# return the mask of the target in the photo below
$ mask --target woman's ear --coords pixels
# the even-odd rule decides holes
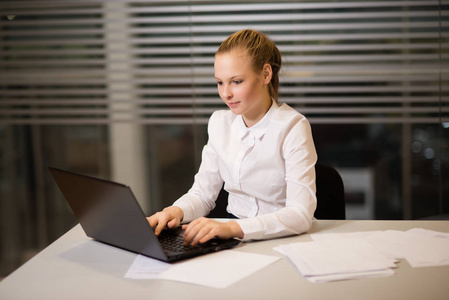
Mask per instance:
[[[271,82],[272,74],[273,74],[272,70],[271,65],[267,63],[263,66],[262,75],[263,73],[264,84],[269,84]]]

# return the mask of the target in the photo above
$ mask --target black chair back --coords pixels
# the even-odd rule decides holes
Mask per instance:
[[[343,220],[346,218],[345,209],[345,197],[343,180],[338,172],[332,167],[318,163],[315,165],[316,177],[316,185],[317,207],[315,214],[315,218],[320,219],[338,219]]]

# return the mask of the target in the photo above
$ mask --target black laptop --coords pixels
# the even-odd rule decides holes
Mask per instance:
[[[174,229],[164,229],[159,236],[155,235],[144,214],[129,186],[105,180],[50,167],[49,170],[86,234],[97,241],[167,262],[172,262],[204,254],[234,247],[241,242],[235,239],[224,240],[215,238],[206,243],[193,246],[184,246],[181,227]]]

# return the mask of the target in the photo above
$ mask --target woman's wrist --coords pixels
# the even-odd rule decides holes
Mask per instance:
[[[182,221],[184,217],[184,215],[183,211],[180,207],[176,206],[171,206],[164,208],[163,211],[167,212],[167,213],[172,215],[174,218],[178,218],[180,222],[181,221]]]
[[[237,222],[233,221],[227,223],[232,234],[232,236],[243,240],[244,234],[240,226]]]

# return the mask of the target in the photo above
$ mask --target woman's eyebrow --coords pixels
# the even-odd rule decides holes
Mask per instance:
[[[229,80],[235,80],[233,79],[243,76],[241,75],[234,75],[236,76],[232,76]],[[216,80],[222,80],[216,76],[215,77]]]

